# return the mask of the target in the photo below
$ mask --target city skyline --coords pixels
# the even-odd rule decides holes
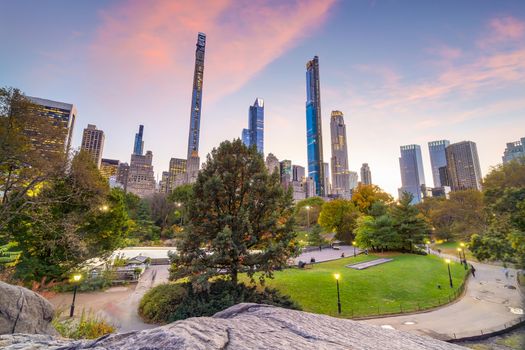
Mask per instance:
[[[188,129],[187,106],[191,81],[195,36],[199,30],[208,34],[207,80],[202,112],[201,159],[223,140],[237,138],[246,118],[246,107],[257,95],[265,99],[265,153],[273,153],[280,159],[291,159],[293,164],[307,166],[304,113],[304,63],[316,54],[321,58],[323,74],[322,91],[323,138],[329,140],[328,122],[331,110],[340,110],[346,115],[349,162],[349,170],[357,172],[363,162],[369,163],[374,172],[373,182],[397,197],[400,180],[397,161],[399,144],[424,144],[435,139],[471,140],[477,143],[482,175],[487,175],[490,166],[500,163],[507,142],[523,138],[525,103],[520,92],[525,88],[525,8],[519,1],[498,4],[485,2],[439,3],[445,11],[432,12],[432,21],[425,23],[436,4],[349,4],[335,1],[291,2],[275,8],[264,2],[250,3],[243,24],[255,22],[241,31],[233,24],[222,21],[221,14],[236,15],[240,10],[236,5],[220,4],[206,7],[200,4],[171,5],[161,1],[148,12],[140,2],[113,4],[70,4],[58,1],[47,5],[26,1],[0,4],[0,25],[16,29],[19,40],[2,31],[2,39],[11,54],[0,58],[1,85],[18,87],[28,95],[74,104],[78,110],[72,146],[78,149],[82,136],[81,130],[89,124],[95,124],[107,134],[103,157],[128,162],[130,154],[130,139],[140,123],[147,129],[144,139],[155,155],[153,164],[157,175],[168,169],[170,158],[183,158]],[[423,161],[427,174],[431,174],[429,151],[423,146]],[[68,19],[56,25],[45,22],[56,15]],[[169,18],[166,34],[159,34],[154,30],[165,25]],[[183,24],[179,13],[196,21]],[[329,159],[330,150],[325,147],[322,158]],[[368,31],[366,41],[356,33]],[[239,47],[228,46],[232,39],[237,40]],[[258,26],[268,28],[263,34],[257,30]],[[414,23],[402,24],[410,16]]]

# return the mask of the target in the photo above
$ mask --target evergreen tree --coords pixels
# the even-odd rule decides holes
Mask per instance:
[[[252,280],[255,272],[260,273],[259,278],[262,284],[265,277],[272,277],[272,271],[285,265],[289,257],[297,251],[293,229],[293,208],[291,194],[283,190],[280,184],[278,174],[268,175],[263,159],[254,147],[248,148],[238,139],[232,142],[226,141],[208,155],[206,164],[198,176],[188,208],[189,227],[182,234],[177,243],[177,253],[171,255],[172,263],[171,278],[176,279],[188,276],[194,285],[206,285],[211,277],[225,273],[233,284],[237,284],[238,273],[245,271]]]
[[[420,214],[416,206],[411,204],[413,197],[411,193],[404,192],[396,205],[392,207],[391,213],[395,230],[399,237],[400,247],[408,251],[412,252],[415,245],[424,243],[430,232],[430,227],[422,214]]]

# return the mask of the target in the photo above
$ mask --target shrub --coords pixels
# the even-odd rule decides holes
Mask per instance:
[[[275,289],[258,290],[255,286],[247,286],[243,284],[233,285],[230,281],[222,280],[215,280],[207,290],[196,291],[191,288],[191,284],[166,284],[158,286],[146,293],[139,306],[139,313],[146,322],[157,323],[168,323],[191,317],[210,316],[238,303],[247,302],[272,305],[292,309],[299,309],[298,305],[287,296],[281,294]]]
[[[95,339],[107,334],[115,332],[115,327],[102,318],[94,315],[90,312],[86,314],[83,309],[80,319],[69,319],[60,320],[60,313],[53,319],[52,323],[54,327],[59,333],[63,337],[74,339]]]

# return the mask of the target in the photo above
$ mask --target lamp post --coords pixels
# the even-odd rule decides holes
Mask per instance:
[[[459,258],[460,264],[463,264],[463,259],[461,253],[461,248],[458,247],[457,249]]]
[[[450,287],[453,288],[453,283],[451,275],[450,264],[451,260],[449,259],[445,259],[446,264],[447,263],[449,279]]]
[[[336,280],[337,290],[337,297],[338,303],[337,301],[338,309],[338,313],[340,316],[341,312],[341,308],[340,295],[339,283],[338,283],[340,276],[339,272],[338,274],[337,272],[334,276]]]
[[[353,252],[355,258],[356,256],[356,241],[352,241],[353,248]]]
[[[178,202],[176,202],[176,206],[179,208],[180,220],[180,226],[184,225],[183,224],[183,217],[182,212],[180,208],[182,205],[182,203]]]
[[[305,206],[306,211],[307,209],[307,230],[309,230],[310,224],[310,216],[309,214],[311,207],[307,205],[308,206]]]
[[[70,310],[70,318],[73,317],[74,313],[76,296],[77,291],[78,283],[81,279],[82,276],[80,274],[76,274],[72,276],[75,283],[74,287],[74,291],[73,298]]]
[[[463,253],[463,259],[464,265],[464,269],[467,270],[468,268],[465,252],[465,243],[461,242],[460,241],[461,250]]]

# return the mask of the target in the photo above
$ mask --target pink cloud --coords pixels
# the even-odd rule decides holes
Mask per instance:
[[[487,48],[498,44],[515,41],[519,41],[525,37],[525,22],[519,20],[510,16],[504,17],[497,17],[490,20],[488,24],[489,32],[477,42],[479,47]]]
[[[188,88],[191,84],[196,36],[199,31],[207,33],[206,59],[204,78],[205,94],[213,100],[235,91],[270,63],[298,43],[324,22],[335,0],[301,0],[282,2],[262,1],[244,1],[240,5],[238,1],[226,0],[177,2],[169,0],[163,0],[158,2],[140,1],[121,3],[101,14],[102,22],[91,50],[95,71],[102,72],[104,78],[126,89],[141,89],[145,79],[153,86],[173,88],[179,84]]]

